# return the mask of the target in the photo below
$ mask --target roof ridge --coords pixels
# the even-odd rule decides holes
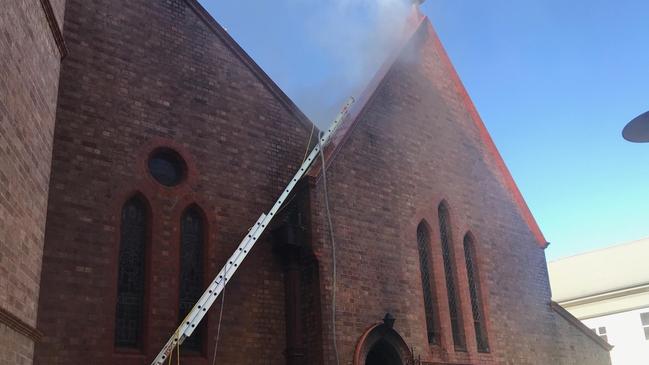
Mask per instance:
[[[563,257],[553,260],[549,261],[549,263],[554,263],[560,261],[569,259],[590,254],[599,253],[597,252],[605,251],[635,244],[645,243],[649,244],[649,237],[645,237],[639,239],[618,243],[613,244],[608,246],[601,247],[567,256]]]
[[[244,63],[261,83],[280,101],[289,112],[295,116],[303,127],[308,131],[313,127],[317,129],[317,127],[286,94],[265,72],[254,60],[229,34],[204,7],[200,4],[198,0],[185,0],[185,2],[212,31],[218,37],[224,42],[227,47],[231,49],[236,56]]]

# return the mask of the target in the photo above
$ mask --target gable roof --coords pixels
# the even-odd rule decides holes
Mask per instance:
[[[548,268],[553,297],[554,300],[560,303],[602,295],[628,289],[632,289],[649,285],[649,272],[646,268],[646,259],[649,255],[649,237],[643,239],[604,248],[548,262]]]
[[[400,45],[387,59],[361,95],[351,108],[347,115],[332,137],[329,144],[325,149],[325,161],[327,166],[331,164],[335,157],[347,140],[374,98],[377,91],[383,83],[399,57],[415,35],[421,32],[427,32],[428,36],[432,37],[435,49],[441,56],[444,68],[447,69],[457,93],[469,114],[476,127],[489,155],[491,155],[503,179],[503,183],[511,195],[522,216],[541,248],[545,248],[549,245],[532,214],[505,163],[496,147],[472,101],[460,79],[431,23],[428,18],[421,13],[417,5],[413,5],[413,10],[410,16]],[[316,179],[321,175],[322,164],[315,164],[308,173],[309,177]]]
[[[186,3],[195,13],[208,27],[242,62],[255,76],[281,103],[300,123],[308,132],[313,128],[317,129],[309,119],[299,108],[263,70],[241,47],[228,33],[207,11],[197,0],[185,0]]]

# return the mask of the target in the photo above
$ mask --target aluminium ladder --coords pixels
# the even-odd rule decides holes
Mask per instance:
[[[268,226],[298,182],[307,171],[317,156],[328,142],[330,138],[348,112],[355,99],[350,98],[337,116],[328,130],[320,136],[318,143],[313,149],[272,207],[268,213],[262,213],[256,222],[249,230],[246,236],[226,263],[170,338],[150,365],[162,365],[169,357],[176,346],[180,346],[184,340],[192,334],[232,276]]]

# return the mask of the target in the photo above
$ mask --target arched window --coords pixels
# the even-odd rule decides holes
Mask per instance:
[[[420,270],[425,310],[426,325],[427,329],[428,342],[432,344],[438,342],[438,325],[435,294],[430,249],[430,237],[429,230],[425,222],[421,221],[417,228],[417,241],[419,256]]]
[[[449,308],[454,345],[456,350],[465,350],[466,348],[462,320],[462,316],[456,283],[456,268],[454,259],[449,210],[444,201],[438,206],[438,211],[443,258]]]
[[[478,350],[480,352],[489,352],[489,347],[485,324],[485,320],[481,298],[479,274],[477,265],[473,238],[471,234],[467,233],[464,238],[464,249],[469,287],[474,325]]]
[[[196,206],[192,204],[184,213],[181,218],[180,268],[180,284],[179,307],[180,321],[186,316],[200,297],[204,289],[203,286],[204,228],[204,221],[202,211]],[[199,352],[202,350],[203,336],[204,331],[203,326],[199,326],[190,337],[185,340],[182,347],[187,350]]]
[[[145,259],[149,220],[147,206],[141,196],[134,196],[124,204],[121,213],[120,242],[118,268],[118,288],[116,312],[115,343],[116,347],[131,348],[141,348],[142,342],[144,315],[145,281]]]

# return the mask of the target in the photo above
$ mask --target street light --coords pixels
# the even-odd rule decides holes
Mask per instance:
[[[633,142],[640,143],[644,143],[649,142],[649,111],[640,115],[629,122],[624,128],[622,132],[623,137],[628,141]]]

